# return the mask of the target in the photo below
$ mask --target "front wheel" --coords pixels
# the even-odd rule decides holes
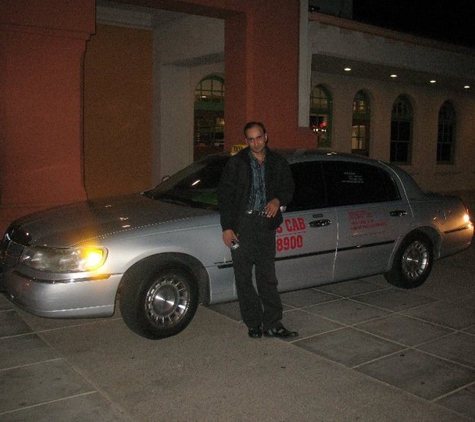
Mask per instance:
[[[125,323],[134,332],[148,339],[160,339],[177,334],[187,327],[191,321],[198,307],[198,288],[196,282],[187,271],[178,267],[162,266],[152,262],[148,262],[131,269],[124,277],[123,284],[119,300],[121,313]]]
[[[387,281],[391,284],[397,287],[409,289],[421,286],[427,279],[431,271],[433,263],[433,252],[432,245],[428,238],[421,234],[414,234],[407,237],[402,243],[395,256],[391,270],[384,275]]]

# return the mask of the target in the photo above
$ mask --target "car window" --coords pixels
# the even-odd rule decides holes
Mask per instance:
[[[328,201],[330,206],[337,206],[390,201],[400,199],[399,191],[393,179],[387,172],[380,168],[369,164],[349,162],[330,161],[322,163],[328,192]]]
[[[315,161],[313,162],[305,162],[295,163],[291,165],[291,171],[294,179],[295,187],[293,198],[287,207],[287,211],[305,210],[322,207],[326,206],[326,195],[323,182],[322,166],[320,162]]]
[[[154,199],[202,208],[217,209],[217,191],[222,172],[229,158],[226,156],[211,156],[200,161],[193,163],[158,185],[153,189],[143,194]]]

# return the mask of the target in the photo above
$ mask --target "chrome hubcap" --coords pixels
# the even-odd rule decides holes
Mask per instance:
[[[413,280],[417,280],[425,271],[429,264],[429,251],[426,245],[420,241],[416,241],[411,243],[405,251],[402,257],[402,270],[407,279]]]
[[[146,313],[151,323],[157,327],[169,327],[174,325],[182,319],[188,309],[190,300],[190,293],[186,284],[182,281],[180,277],[174,274],[170,274],[156,280],[148,291],[145,302]]]

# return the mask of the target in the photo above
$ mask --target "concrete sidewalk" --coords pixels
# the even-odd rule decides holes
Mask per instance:
[[[0,421],[303,421],[475,421],[475,289],[473,285],[475,251],[473,247],[463,253],[436,263],[430,279],[419,289],[406,291],[390,288],[381,276],[284,294],[283,298],[286,308],[284,323],[300,331],[300,338],[290,342],[274,339],[249,339],[233,303],[208,308],[200,307],[190,326],[179,335],[159,341],[150,341],[137,336],[127,329],[119,315],[109,319],[85,320],[53,320],[34,317],[19,310],[0,295]]]

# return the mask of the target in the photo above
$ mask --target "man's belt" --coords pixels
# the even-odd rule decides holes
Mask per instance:
[[[259,216],[266,217],[267,216],[265,211],[260,211],[248,210],[245,213],[248,215]]]

